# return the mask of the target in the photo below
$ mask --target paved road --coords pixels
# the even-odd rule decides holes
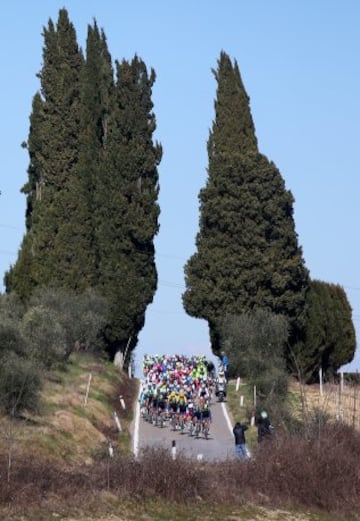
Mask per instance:
[[[179,432],[175,432],[167,425],[162,428],[154,426],[147,422],[142,418],[138,418],[138,452],[140,453],[146,446],[166,448],[171,452],[172,448],[172,442],[176,441],[176,454],[182,453],[187,457],[197,457],[201,455],[202,459],[209,461],[231,459],[234,457],[234,438],[230,428],[229,421],[226,417],[226,404],[215,402],[211,404],[212,420],[209,439],[207,440],[202,437],[198,439],[189,436],[187,432],[183,434]]]

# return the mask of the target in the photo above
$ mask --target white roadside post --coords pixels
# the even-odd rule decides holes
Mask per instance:
[[[320,395],[322,398],[323,394],[323,376],[322,367],[320,367],[319,372],[319,377],[320,391]]]
[[[238,391],[240,386],[240,377],[238,377],[236,383],[236,391]]]
[[[119,400],[120,398],[120,403],[122,407],[123,411],[124,410],[126,409],[126,405],[122,395],[120,395]]]
[[[109,457],[112,458],[113,458],[114,454],[114,450],[111,442],[109,442],[108,450],[109,454]]]
[[[120,420],[116,411],[115,410],[113,414],[114,420],[115,421],[118,431],[121,432],[122,430],[122,429],[121,425]]]
[[[242,393],[240,396],[240,407],[244,407],[244,396]]]
[[[253,397],[253,401],[254,409],[256,409],[257,398],[257,394],[256,385],[254,385]]]
[[[174,460],[176,460],[176,442],[174,439],[172,442],[172,446],[171,451],[173,461]]]

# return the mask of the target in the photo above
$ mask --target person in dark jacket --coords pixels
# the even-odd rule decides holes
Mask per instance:
[[[233,432],[235,440],[235,454],[238,460],[244,460],[248,458],[248,451],[246,445],[245,432],[248,428],[247,425],[243,424],[237,421],[233,429]]]
[[[258,442],[260,443],[266,440],[270,439],[272,432],[272,426],[270,420],[266,411],[262,411],[259,416],[257,424],[258,438]]]

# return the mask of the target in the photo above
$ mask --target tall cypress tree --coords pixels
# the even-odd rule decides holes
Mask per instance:
[[[98,251],[96,242],[95,195],[97,187],[97,179],[101,174],[106,138],[107,127],[110,110],[110,100],[114,87],[113,70],[104,32],[100,32],[95,20],[93,26],[88,26],[86,50],[86,59],[81,71],[80,82],[81,89],[80,104],[80,127],[78,139],[78,162],[73,176],[69,179],[67,195],[67,202],[72,217],[62,229],[62,239],[66,245],[67,256],[71,259],[71,267],[66,285],[79,291],[89,287],[95,287],[98,283]]]
[[[113,313],[104,332],[112,355],[119,351],[126,352],[125,366],[129,360],[131,351],[136,346],[138,334],[144,324],[146,307],[152,301],[157,285],[157,275],[154,256],[154,238],[158,231],[158,166],[162,153],[162,147],[152,141],[156,125],[151,96],[156,73],[152,70],[149,74],[143,61],[136,57],[130,62],[116,63],[116,83],[104,32],[99,30],[95,21],[88,29],[85,61],[77,44],[75,31],[65,9],[61,9],[56,27],[51,20],[44,32],[43,67],[40,73],[41,91],[34,99],[29,138],[27,146],[30,154],[29,179],[23,190],[27,196],[27,230],[16,265],[6,275],[7,290],[16,290],[24,297],[29,297],[34,286],[55,286],[81,291],[88,287],[96,287],[108,300]]]
[[[162,151],[160,146],[152,141],[156,125],[151,95],[155,77],[153,69],[148,75],[144,62],[136,56],[130,63],[126,61],[116,62],[117,78],[111,115],[109,121],[103,170],[97,179],[96,202],[97,242],[99,249],[99,279],[103,293],[111,303],[112,314],[111,321],[105,333],[112,355],[121,350],[125,355],[125,365],[129,360],[129,355],[137,342],[138,334],[144,324],[146,306],[152,301],[157,285],[157,275],[154,256],[154,238],[158,231],[159,206],[157,202],[159,189],[157,166],[161,159]]]
[[[305,331],[305,339],[303,345],[296,346],[293,351],[297,367],[302,378],[307,382],[317,381],[320,367],[327,377],[333,377],[341,366],[352,361],[355,352],[356,344],[355,329],[352,320],[352,311],[345,292],[341,286],[313,279],[310,283],[310,289],[307,295],[307,317]]]
[[[49,29],[44,31],[45,46],[43,56],[44,63],[40,76],[42,94],[44,98],[45,128],[49,139],[45,144],[44,186],[43,195],[39,208],[37,232],[34,238],[34,253],[36,257],[36,278],[38,285],[71,286],[74,254],[69,239],[72,229],[77,224],[71,201],[79,195],[74,193],[73,178],[76,174],[79,151],[78,143],[80,114],[80,73],[83,63],[83,57],[77,42],[76,33],[65,9],[60,9],[56,29],[49,22]]]
[[[29,180],[23,189],[27,196],[27,234],[23,241],[17,264],[6,277],[7,289],[13,289],[26,297],[26,293],[35,285],[51,285],[66,286],[72,273],[72,256],[67,249],[68,230],[74,226],[72,207],[69,203],[72,186],[72,178],[75,174],[78,157],[79,116],[80,102],[80,74],[83,58],[77,43],[75,30],[65,9],[60,9],[56,27],[51,19],[44,31],[43,66],[38,76],[41,82],[41,93],[35,96],[28,143],[30,157]],[[23,284],[26,277],[28,284]]]
[[[291,342],[295,344],[302,332],[302,318],[308,281],[308,275],[297,239],[293,217],[293,196],[285,187],[284,181],[275,165],[259,152],[248,98],[243,85],[237,63],[233,65],[227,54],[222,51],[215,76],[218,85],[215,106],[215,117],[208,141],[208,177],[206,185],[200,192],[200,227],[196,240],[197,251],[189,260],[185,267],[186,290],[183,295],[183,301],[186,312],[192,316],[208,320],[213,352],[218,355],[220,349],[218,332],[221,321],[228,315],[234,315],[260,308],[284,315],[288,318],[291,326]]]
[[[19,255],[15,264],[5,274],[4,282],[7,292],[16,291],[21,298],[24,299],[31,294],[32,290],[36,284],[32,275],[33,265],[33,214],[37,204],[37,201],[41,200],[43,184],[42,173],[42,159],[43,155],[42,151],[43,143],[42,126],[44,117],[43,114],[43,102],[40,93],[36,93],[33,99],[28,142],[24,144],[28,151],[30,159],[28,170],[28,182],[23,186],[21,190],[26,196],[26,231],[19,251]]]

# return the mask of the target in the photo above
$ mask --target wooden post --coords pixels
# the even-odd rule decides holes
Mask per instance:
[[[92,375],[90,372],[87,385],[87,387],[84,402],[84,406],[86,406],[88,402],[88,399],[90,387],[91,383]]]
[[[357,412],[356,403],[356,385],[354,385],[353,403],[353,414],[352,425],[353,429],[355,429],[356,419],[356,410]]]
[[[319,377],[320,391],[320,395],[322,398],[323,394],[323,376],[322,369],[320,366],[319,373]]]
[[[344,375],[343,370],[340,374],[340,386],[341,394],[344,390]]]
[[[128,340],[126,347],[124,351],[123,360],[123,364],[125,363],[127,355],[131,340],[132,340],[132,335],[131,335]]]

